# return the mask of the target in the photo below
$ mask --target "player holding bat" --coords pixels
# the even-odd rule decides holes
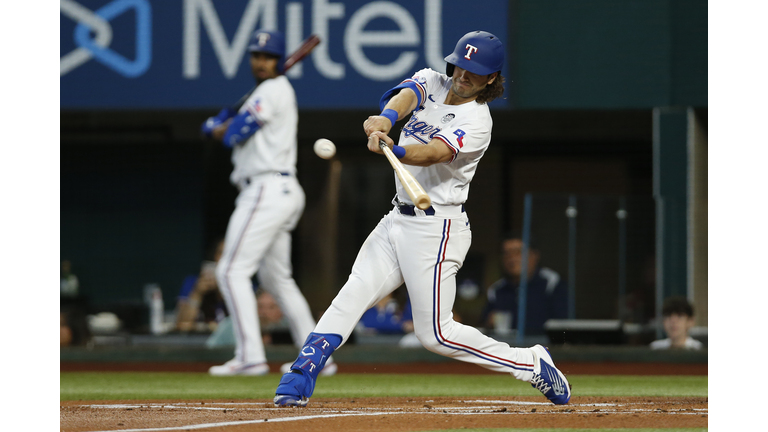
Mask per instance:
[[[261,287],[273,296],[288,319],[293,340],[299,346],[315,326],[308,304],[292,277],[291,254],[291,234],[304,210],[305,194],[296,177],[298,111],[294,89],[283,73],[292,63],[286,63],[284,35],[276,31],[255,31],[249,46],[251,70],[257,84],[238,111],[226,107],[215,117],[209,118],[202,126],[203,133],[231,148],[234,168],[229,179],[240,191],[227,228],[222,256],[216,267],[216,278],[232,320],[236,344],[235,357],[223,365],[210,367],[209,373],[217,376],[240,375],[265,375],[268,371],[251,277],[257,273]],[[330,364],[325,375],[332,375],[336,369],[336,364]]]
[[[447,75],[428,69],[421,70],[384,94],[380,102],[381,114],[369,117],[363,124],[370,152],[383,153],[379,145],[382,140],[409,170],[431,199],[431,205],[424,210],[417,209],[398,178],[395,182],[397,193],[393,201],[394,207],[379,223],[364,243],[353,266],[350,277],[307,339],[289,373],[283,375],[273,402],[280,406],[305,406],[314,390],[316,379],[329,356],[345,342],[366,310],[405,282],[412,307],[414,330],[420,342],[431,351],[513,376],[518,379],[530,383],[555,404],[566,404],[570,398],[570,386],[564,375],[556,368],[547,350],[540,344],[530,348],[515,348],[486,336],[475,328],[453,321],[452,311],[456,290],[455,275],[463,263],[471,242],[470,224],[464,206],[477,165],[490,144],[492,121],[487,103],[503,94],[503,79],[500,73],[505,55],[501,41],[489,32],[476,31],[467,34],[459,40],[453,52],[445,58]],[[398,119],[411,115],[400,134],[398,145],[387,135]]]

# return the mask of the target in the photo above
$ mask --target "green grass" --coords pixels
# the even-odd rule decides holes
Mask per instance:
[[[212,377],[204,373],[113,372],[60,372],[60,400],[179,399],[272,399],[281,375],[275,374],[258,377]],[[393,397],[431,397],[454,396],[458,397],[527,396],[542,396],[530,385],[502,375],[422,375],[389,374],[339,374],[332,377],[321,377],[313,397],[351,398],[388,396]],[[575,375],[568,377],[574,387],[574,396],[667,396],[671,397],[692,396],[708,397],[708,376],[609,376]]]

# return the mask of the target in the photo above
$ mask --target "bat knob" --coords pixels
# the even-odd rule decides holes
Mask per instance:
[[[428,209],[431,205],[431,200],[428,195],[424,195],[420,197],[414,202],[414,203],[417,208],[423,210],[424,210]]]

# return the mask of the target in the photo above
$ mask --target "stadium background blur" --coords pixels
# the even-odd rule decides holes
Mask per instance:
[[[361,125],[367,116],[378,112],[378,98],[384,91],[423,66],[444,71],[443,58],[462,34],[475,29],[489,30],[504,40],[507,55],[505,99],[491,104],[494,126],[491,146],[480,165],[466,206],[474,228],[473,245],[458,279],[485,288],[500,277],[499,240],[505,231],[523,228],[528,195],[531,226],[547,265],[575,283],[574,319],[619,319],[644,325],[656,314],[659,296],[684,295],[696,306],[696,326],[707,327],[707,2],[702,0],[592,1],[546,0],[498,0],[475,5],[437,0],[387,2],[240,0],[224,4],[207,0],[143,1],[77,1],[101,20],[62,1],[61,28],[61,258],[70,260],[91,311],[124,310],[144,303],[144,287],[152,282],[162,287],[166,310],[172,309],[183,278],[198,271],[208,244],[224,233],[237,191],[229,183],[229,150],[199,136],[200,123],[253,87],[242,42],[254,29],[271,26],[287,33],[289,49],[314,32],[324,41],[289,77],[296,89],[300,110],[298,177],[307,194],[307,208],[294,236],[294,274],[316,314],[328,305],[347,276],[360,245],[380,217],[392,207],[393,175],[388,163],[366,151]],[[315,157],[311,144],[321,136],[337,143],[340,179],[333,179],[332,163]],[[630,295],[651,299],[652,304],[629,304]],[[579,210],[573,218],[566,217],[569,206]]]

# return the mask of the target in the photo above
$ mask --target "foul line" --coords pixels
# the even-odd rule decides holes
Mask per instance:
[[[399,413],[387,412],[376,412],[374,413],[334,414],[293,417],[287,417],[271,419],[263,419],[246,421],[224,422],[172,427],[154,428],[126,429],[120,429],[119,432],[141,432],[162,431],[179,430],[202,429],[216,427],[231,426],[262,423],[271,422],[287,422],[292,421],[339,417],[356,416],[386,415],[399,414],[407,414],[403,412]],[[113,431],[93,431],[96,432],[115,432]]]

